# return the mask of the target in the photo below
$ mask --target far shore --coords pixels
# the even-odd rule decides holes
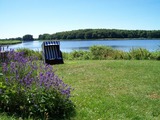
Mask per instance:
[[[0,40],[0,46],[3,45],[10,45],[22,43],[22,41],[18,40]]]

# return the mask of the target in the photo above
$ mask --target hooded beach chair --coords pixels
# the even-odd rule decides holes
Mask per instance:
[[[43,59],[45,63],[53,65],[54,64],[63,64],[64,62],[63,63],[62,52],[60,50],[60,41],[44,41],[42,44],[42,53]]]

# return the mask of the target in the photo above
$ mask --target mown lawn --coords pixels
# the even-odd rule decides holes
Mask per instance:
[[[137,61],[139,60],[82,60],[76,61],[65,61],[65,64],[57,65],[52,66],[57,70],[56,72],[60,78],[62,78],[64,82],[70,85],[75,89],[72,93],[73,97],[70,99],[75,103],[76,107],[76,112],[77,112],[76,116],[71,119],[78,120],[115,120],[120,119],[131,120],[129,119],[138,120],[159,120],[160,118],[160,61],[143,60]],[[6,120],[6,115],[0,115],[0,119],[4,117]]]
[[[149,119],[147,120],[156,119],[160,119],[160,61],[129,61],[125,60],[125,61],[112,60],[104,61],[93,60],[91,61],[65,61],[65,65],[58,65],[54,66],[58,73],[60,77],[64,77],[62,79],[74,88],[73,95],[72,99],[76,105],[77,113],[76,117],[73,119],[80,120],[84,119],[88,120],[92,120],[121,119]]]

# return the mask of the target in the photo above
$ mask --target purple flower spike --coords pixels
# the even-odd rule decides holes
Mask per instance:
[[[4,74],[7,75],[8,73],[12,75],[12,76],[5,80],[8,82],[17,83],[20,88],[22,87],[25,91],[26,90],[29,88],[31,88],[36,85],[36,88],[42,88],[45,90],[54,90],[67,97],[68,99],[70,96],[71,88],[55,75],[55,71],[51,65],[43,64],[39,62],[37,62],[35,57],[28,57],[30,58],[25,57],[23,52],[16,52],[13,50],[9,52],[7,56],[11,64],[3,63],[2,68]]]

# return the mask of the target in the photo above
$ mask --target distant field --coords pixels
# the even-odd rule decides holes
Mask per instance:
[[[56,65],[52,66],[57,70],[56,72],[60,78],[62,78],[64,82],[72,86],[75,89],[72,93],[73,97],[71,99],[75,104],[77,113],[73,120],[118,120],[120,119],[125,120],[129,120],[133,119],[138,120],[160,120],[160,108],[159,110],[160,102],[160,61],[144,60],[84,60],[76,60],[74,61],[64,61],[64,64]],[[7,120],[12,118],[13,119],[15,118],[0,114],[0,118]]]
[[[20,43],[23,41],[17,40],[0,40],[0,45],[8,45]]]

